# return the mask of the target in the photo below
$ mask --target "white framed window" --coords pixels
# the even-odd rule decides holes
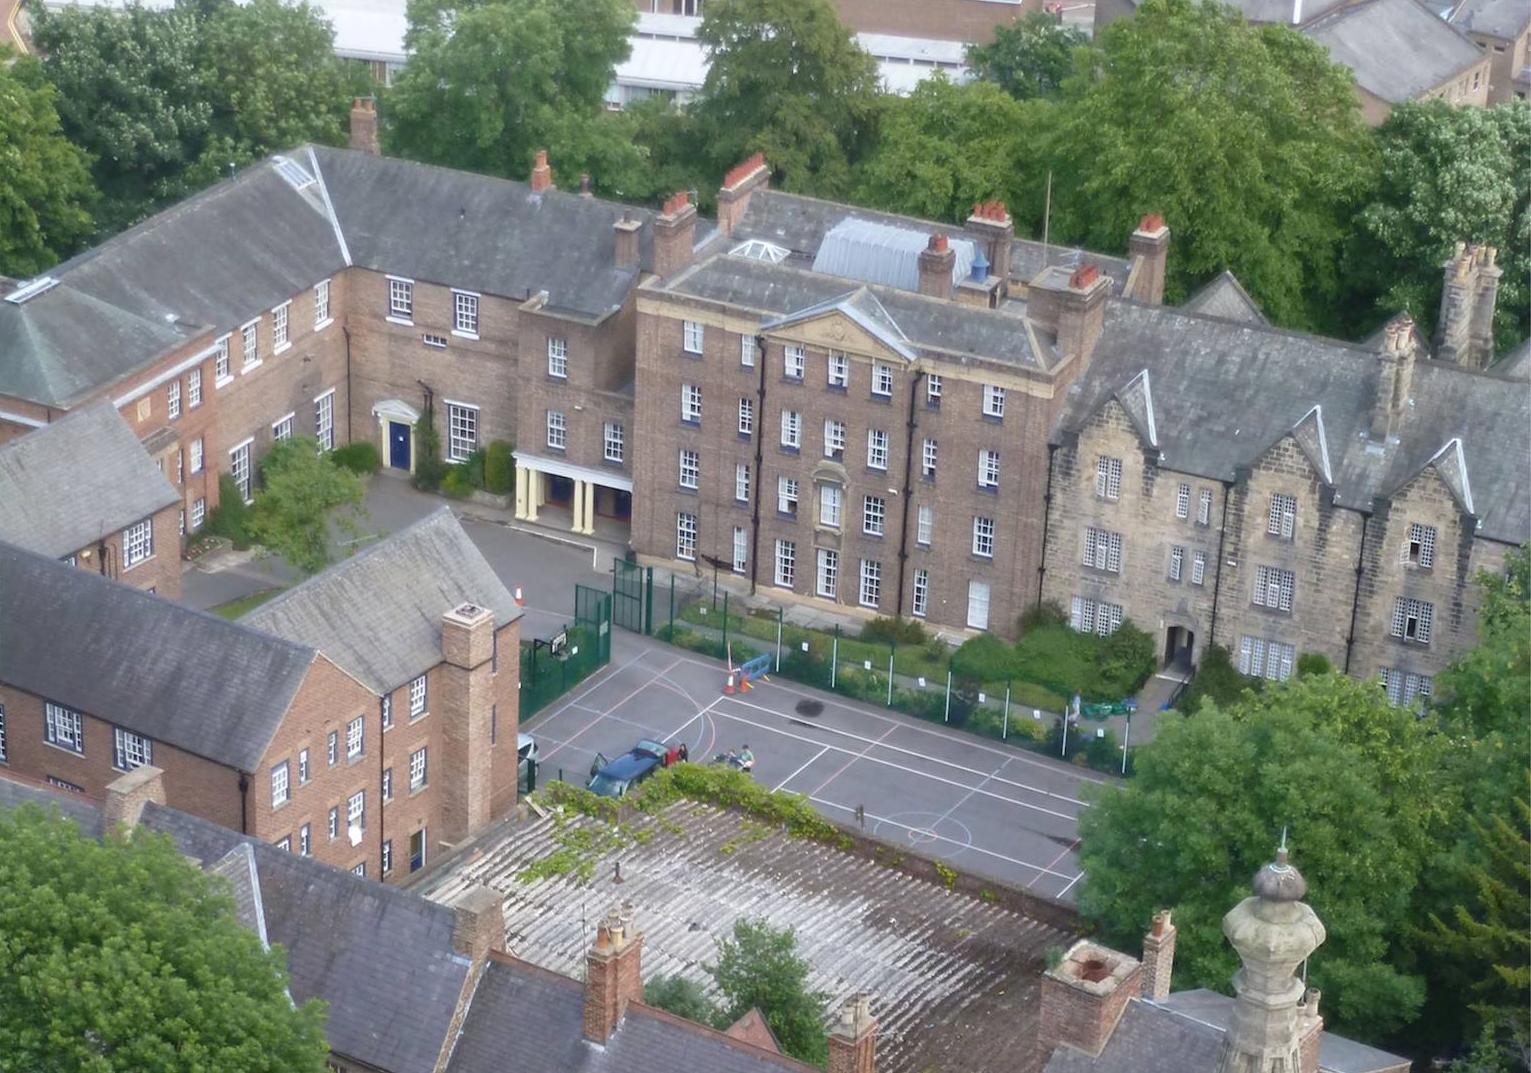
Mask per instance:
[[[1000,463],[999,451],[982,448],[979,452],[978,465],[978,487],[986,489],[997,489],[999,483]]]
[[[803,347],[798,345],[786,345],[783,350],[783,373],[786,378],[801,381],[804,377],[806,362],[805,351]]]
[[[832,599],[837,598],[838,582],[838,550],[817,549],[816,595],[823,598]]]
[[[921,469],[921,477],[927,479],[933,479],[936,473],[938,458],[938,442],[933,438],[925,437],[922,444]]]
[[[1203,488],[1199,493],[1197,524],[1203,526],[1209,525],[1213,498],[1211,490]]]
[[[472,292],[453,290],[453,333],[477,339],[479,331],[479,312],[480,296]]]
[[[422,343],[427,347],[435,349],[446,349],[448,345],[448,338],[444,335],[433,333],[422,333]]]
[[[184,537],[187,531],[186,526],[186,510],[181,508],[178,512],[178,535]]]
[[[230,364],[230,335],[224,335],[217,340],[215,344],[214,370],[215,374],[215,385],[221,387],[232,379]]]
[[[1206,566],[1206,553],[1202,551],[1196,551],[1193,555],[1191,575],[1191,584],[1199,586],[1204,585]]]
[[[928,546],[932,543],[933,531],[933,507],[927,504],[922,504],[917,509],[917,520],[916,535],[917,543],[924,546]]]
[[[244,500],[247,504],[252,501],[251,487],[250,454],[251,439],[246,441],[230,450],[230,473]]]
[[[280,353],[291,347],[290,332],[290,323],[291,301],[289,300],[272,309],[272,329],[273,353]]]
[[[339,807],[331,807],[328,814],[327,830],[328,838],[332,840],[338,837],[339,833]]]
[[[888,463],[888,435],[886,431],[873,429],[868,431],[867,446],[867,466],[874,469],[886,470]]]
[[[412,793],[426,786],[428,773],[427,768],[427,746],[422,746],[421,748],[411,753],[409,760],[409,787]]]
[[[271,767],[271,796],[272,808],[278,808],[289,800],[290,790],[289,763],[285,760]]]
[[[862,606],[877,608],[880,603],[881,581],[881,561],[862,559],[860,565],[860,582],[859,601]]]
[[[928,610],[929,586],[929,574],[927,569],[916,569],[913,574],[913,580],[911,612],[915,617],[925,617]]]
[[[998,419],[1003,417],[1005,405],[1005,388],[991,385],[983,385],[982,410],[984,416]]]
[[[1391,632],[1392,636],[1408,641],[1425,645],[1429,645],[1433,619],[1433,605],[1427,602],[1411,598],[1395,597]]]
[[[1169,565],[1169,580],[1173,582],[1181,582],[1185,552],[1185,548],[1175,545],[1171,550]]]
[[[204,497],[197,497],[193,502],[191,512],[191,527],[193,531],[199,530],[204,523],[206,512],[206,503]]]
[[[1276,681],[1284,681],[1291,676],[1295,661],[1295,646],[1248,635],[1241,637],[1238,667],[1241,674]]]
[[[1071,602],[1070,624],[1072,628],[1079,632],[1108,635],[1116,630],[1123,620],[1123,609],[1118,605],[1086,598],[1074,597]]]
[[[365,791],[359,791],[347,798],[346,819],[348,829],[365,829]]]
[[[839,484],[824,483],[819,485],[819,524],[825,528],[839,529],[842,523],[843,490]]]
[[[181,382],[177,379],[170,382],[167,387],[167,419],[172,420],[178,419],[181,413]]]
[[[1295,530],[1295,515],[1297,504],[1295,496],[1279,493],[1273,493],[1270,500],[1268,519],[1268,534],[1292,540]]]
[[[788,540],[778,539],[775,543],[774,581],[777,586],[792,588],[795,582],[795,565],[796,553],[795,542]]]
[[[1187,519],[1189,516],[1191,487],[1187,484],[1181,483],[1177,486],[1175,516],[1179,519]]]
[[[382,845],[381,856],[381,870],[383,875],[391,874],[393,866],[392,839],[385,839]]]
[[[941,375],[937,374],[928,374],[926,378],[927,396],[926,404],[928,408],[939,408],[942,396],[943,382]]]
[[[329,451],[335,448],[334,419],[334,411],[335,389],[332,388],[316,397],[314,401],[315,425],[315,437],[321,450]],[[449,414],[453,408],[449,405]]]
[[[990,599],[990,583],[970,579],[968,586],[968,602],[966,623],[969,628],[987,631],[989,623]]]
[[[330,291],[331,281],[327,279],[318,282],[314,287],[313,297],[314,303],[314,330],[319,330],[331,323],[330,306]]]
[[[737,573],[743,573],[748,567],[748,530],[743,527],[735,526],[733,530],[732,551],[732,569]]]
[[[1119,533],[1088,527],[1086,531],[1083,561],[1084,566],[1113,573],[1120,573],[1121,567],[1122,537]]]
[[[838,459],[842,458],[845,450],[847,433],[845,421],[835,419],[826,419],[824,425],[824,451],[825,457]]]
[[[83,718],[80,712],[49,702],[45,702],[45,720],[46,742],[74,752],[83,755]]]
[[[566,417],[562,412],[549,410],[546,414],[546,441],[548,447],[561,450],[565,449],[567,432]]]
[[[327,736],[327,765],[333,767],[339,762],[339,740],[337,731],[330,731]]]
[[[697,520],[694,514],[682,512],[677,514],[676,531],[676,555],[678,559],[686,561],[694,561],[696,557],[697,533]]]
[[[310,779],[310,771],[309,750],[306,748],[299,750],[297,767],[298,781],[299,786],[306,784]]]
[[[1437,528],[1417,523],[1411,523],[1409,533],[1409,539],[1406,547],[1404,560],[1406,564],[1422,569],[1432,569],[1437,535]]]
[[[758,353],[757,341],[753,335],[746,334],[741,336],[740,359],[741,366],[754,367],[757,361]]]
[[[547,340],[547,367],[548,375],[555,378],[566,379],[568,372],[568,359],[567,342],[564,338],[550,337]]]
[[[465,462],[478,446],[478,435],[479,411],[478,407],[448,401],[446,405],[449,431],[448,444],[448,459],[453,462]]]
[[[848,357],[845,353],[832,350],[828,352],[826,381],[829,387],[848,388],[849,378],[849,364]]]
[[[189,410],[199,407],[202,402],[202,371],[199,367],[188,372],[187,383],[187,404]]]
[[[699,488],[699,480],[700,466],[698,452],[688,449],[681,449],[679,453],[678,474],[678,481],[681,488],[695,489]]]
[[[389,303],[388,307],[389,317],[408,323],[412,323],[413,305],[413,281],[388,276]]]
[[[778,476],[778,512],[796,516],[798,507],[799,481],[795,478],[784,476]]]
[[[993,558],[995,538],[995,524],[994,519],[981,516],[975,516],[973,521],[972,540],[972,553],[976,556],[987,558]]]
[[[884,498],[879,496],[865,495],[863,503],[863,532],[868,535],[880,536],[884,535],[886,508],[886,502]]]
[[[894,374],[891,366],[880,362],[873,363],[871,393],[876,396],[883,397],[891,396],[894,384]]]
[[[1379,671],[1379,678],[1385,689],[1390,702],[1394,704],[1413,707],[1417,702],[1433,695],[1433,680],[1431,676],[1402,671],[1396,668],[1382,667]]]
[[[272,427],[272,433],[273,441],[280,442],[291,438],[295,413],[290,413],[274,421]]]
[[[345,753],[347,760],[354,759],[362,755],[364,747],[364,717],[358,716],[347,723],[345,741]]]
[[[781,446],[795,450],[801,449],[801,416],[797,411],[782,410],[780,422],[781,426],[780,435]]]
[[[748,463],[736,463],[735,500],[744,504],[750,501],[751,485],[751,471]]]
[[[623,463],[625,451],[624,432],[623,426],[619,422],[606,421],[603,427],[603,457],[605,461],[616,463]]]
[[[202,437],[198,437],[191,442],[189,449],[189,472],[195,474],[202,471],[204,463],[204,446]]]
[[[241,328],[242,344],[242,371],[247,371],[259,364],[258,351],[258,320],[246,324]]]
[[[366,876],[366,861],[360,862],[350,869],[352,874],[363,878]]]
[[[686,352],[699,355],[703,353],[704,337],[704,328],[703,323],[687,320],[683,322],[683,348]]]
[[[382,802],[386,804],[392,801],[393,797],[392,777],[393,773],[392,768],[390,767],[383,770],[380,782],[380,794]]]
[[[1291,612],[1295,585],[1295,576],[1292,571],[1259,565],[1256,570],[1256,578],[1253,597],[1254,604],[1270,609]]]
[[[683,384],[681,388],[681,420],[689,424],[699,424],[702,416],[702,391],[699,386],[690,384]]]
[[[754,427],[754,399],[747,397],[740,397],[738,407],[738,432],[742,435],[747,436],[752,435]]]
[[[129,526],[123,532],[122,542],[123,568],[131,568],[151,558],[153,554],[153,535],[152,518],[148,518]]]
[[[306,823],[299,828],[299,852],[303,857],[311,856],[312,852],[311,827]]]
[[[422,675],[411,681],[409,689],[409,715],[412,720],[426,713],[427,705],[427,675]]]
[[[120,727],[114,727],[114,767],[122,771],[130,771],[138,767],[152,764],[152,740]]]
[[[393,724],[392,709],[392,694],[385,694],[380,699],[380,720],[383,731],[391,728]]]
[[[1096,484],[1096,497],[1114,501],[1120,499],[1122,464],[1119,458],[1100,456],[1097,461]]]

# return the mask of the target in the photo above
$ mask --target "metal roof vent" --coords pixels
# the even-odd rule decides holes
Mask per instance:
[[[284,156],[273,156],[272,160],[274,168],[283,179],[296,190],[300,191],[316,182],[314,176],[296,162]]]
[[[983,283],[987,280],[990,263],[983,252],[982,247],[975,244],[975,253],[971,270],[971,279],[975,282]]]
[[[60,281],[50,276],[44,276],[27,281],[5,296],[5,301],[14,304],[19,305],[57,286]]]

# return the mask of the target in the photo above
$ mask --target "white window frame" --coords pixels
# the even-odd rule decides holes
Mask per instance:
[[[943,389],[943,380],[941,374],[927,374],[926,379],[927,395],[926,404],[928,408],[935,409],[939,408],[941,401]]]
[[[736,463],[735,492],[735,502],[746,503],[750,502],[751,486],[751,471],[748,463]]]
[[[928,611],[929,589],[929,573],[927,569],[920,568],[914,570],[911,607],[911,614],[916,617],[925,617]]]
[[[428,745],[422,745],[419,749],[412,752],[409,757],[409,788],[411,793],[422,789],[428,785]]]
[[[270,771],[271,787],[271,807],[275,809],[285,805],[290,799],[291,788],[289,763],[286,759],[272,766]]]
[[[1120,499],[1122,468],[1121,459],[1107,456],[1100,456],[1097,461],[1096,484],[1096,497],[1109,501],[1116,501]]]
[[[695,561],[697,544],[697,515],[686,512],[678,512],[676,518],[676,558],[683,561]]]
[[[882,563],[877,560],[861,559],[860,564],[860,582],[858,594],[858,602],[862,607],[875,608],[880,607]]]
[[[409,717],[411,721],[427,714],[428,690],[428,676],[422,674],[410,682],[409,689]]]
[[[748,530],[743,527],[735,526],[733,530],[732,551],[733,549],[732,568],[735,573],[744,573],[748,566]]]
[[[1173,546],[1171,550],[1168,574],[1169,581],[1179,583],[1182,579],[1185,554],[1186,549],[1180,546]]]
[[[179,379],[172,379],[167,386],[167,420],[178,420],[181,414],[181,383]]]
[[[1395,597],[1391,635],[1406,642],[1429,646],[1433,624],[1433,604],[1413,598]]]
[[[45,740],[50,744],[79,755],[84,755],[83,728],[83,713],[49,701],[45,705]]]
[[[681,422],[691,425],[700,425],[702,414],[702,390],[700,386],[688,383],[681,386]]]
[[[793,450],[801,450],[801,416],[799,412],[785,409],[781,411],[781,446]]]
[[[365,802],[365,790],[360,790],[348,797],[346,807],[346,826],[348,831],[352,826],[364,831],[366,827]]]
[[[123,530],[121,541],[123,566],[124,571],[131,569],[153,558],[154,554],[153,527],[152,516],[130,525]]]
[[[922,442],[921,473],[922,479],[932,479],[936,476],[938,461],[938,442],[935,438],[925,437]]]
[[[293,427],[293,421],[295,417],[295,412],[291,412],[272,423],[272,438],[274,442],[281,442],[292,437]]]
[[[1437,538],[1437,527],[1416,523],[1411,523],[1407,542],[1404,549],[1403,561],[1406,565],[1417,569],[1428,570],[1433,569],[1433,563]]]
[[[966,624],[968,628],[987,631],[989,626],[992,593],[989,582],[970,579],[968,585],[968,594]]]
[[[816,568],[815,593],[818,597],[832,600],[837,599],[838,587],[838,550],[821,548],[816,551]]]
[[[1176,518],[1183,520],[1189,518],[1191,488],[1189,484],[1180,483],[1177,488],[1175,514]]]
[[[202,402],[202,368],[195,368],[189,371],[187,379],[187,409],[194,409],[200,406]]]
[[[386,320],[391,323],[409,325],[413,325],[413,294],[414,280],[390,275],[386,277],[388,291],[387,312]]]
[[[684,489],[695,490],[699,489],[700,479],[700,459],[697,451],[681,447],[678,454],[678,482],[680,487]]]
[[[826,368],[826,382],[828,387],[835,388],[848,388],[849,382],[849,360],[848,355],[841,351],[829,350]]]
[[[446,336],[434,333],[423,333],[421,339],[424,346],[435,349],[446,349],[448,345],[448,340]]]
[[[1210,525],[1210,519],[1213,496],[1211,489],[1204,488],[1199,491],[1197,525],[1206,526]]]
[[[982,411],[984,417],[1003,420],[1005,405],[1005,389],[999,386],[983,384]]]
[[[603,459],[608,462],[619,464],[625,463],[625,435],[623,426],[619,422],[605,421],[603,427]]]
[[[314,321],[313,330],[318,331],[326,327],[333,322],[330,313],[330,303],[331,279],[325,279],[316,283],[313,290],[314,308]]]
[[[981,558],[992,559],[994,554],[996,525],[995,519],[984,516],[974,516],[972,530],[972,542],[971,549],[973,555]]]
[[[1267,534],[1289,540],[1294,538],[1295,530],[1296,497],[1285,493],[1271,493],[1268,515]]]
[[[258,339],[259,318],[241,325],[240,331],[242,343],[242,359],[241,374],[246,373],[262,365],[262,360],[259,356]]]
[[[299,750],[297,766],[298,786],[306,785],[311,777],[309,751],[306,747]]]
[[[842,527],[844,491],[841,485],[830,482],[824,482],[819,485],[819,526],[838,530]]]
[[[884,535],[886,523],[886,499],[880,496],[864,495],[863,500],[863,520],[862,531],[865,535],[880,536]]]
[[[566,339],[559,337],[551,337],[547,337],[547,371],[549,376],[558,379],[567,379],[568,371],[568,352]]]
[[[740,397],[738,407],[738,431],[741,436],[752,436],[754,429],[754,399],[749,397]]]
[[[231,334],[224,334],[215,343],[214,371],[215,375],[215,389],[220,388],[233,381],[230,354]]]
[[[474,340],[479,338],[480,307],[481,295],[476,292],[455,289],[451,291],[453,307],[453,335]]]
[[[311,824],[305,823],[299,827],[299,854],[306,857],[312,855]]]
[[[796,546],[794,541],[779,539],[775,540],[774,585],[790,589],[795,585],[795,568]]]
[[[465,463],[479,445],[478,435],[480,410],[478,406],[445,399],[447,414],[448,436],[447,449],[448,461],[455,463]]]
[[[876,397],[887,398],[892,396],[894,384],[894,373],[892,367],[886,363],[874,362],[872,372],[871,394]]]
[[[114,725],[114,769],[121,771],[131,771],[141,766],[151,765],[153,761],[153,743],[151,739]]]
[[[315,426],[315,438],[321,451],[332,451],[335,447],[334,414],[336,389],[332,388],[315,397],[314,402]]]
[[[345,735],[345,757],[347,761],[353,760],[362,756],[364,752],[365,726],[364,717],[360,716],[354,718],[347,723]]]
[[[202,437],[198,437],[191,442],[189,452],[189,472],[195,475],[203,470],[205,462],[204,442]]]
[[[546,414],[546,444],[550,449],[565,450],[567,443],[567,423],[566,416],[562,411],[548,410]]]
[[[983,489],[996,491],[999,485],[1000,465],[1000,456],[998,450],[986,449],[980,449],[978,460],[978,486]]]
[[[1191,576],[1191,584],[1197,586],[1203,585],[1205,580],[1206,558],[1206,552],[1198,550],[1193,553]]]
[[[758,359],[758,347],[754,336],[747,333],[741,336],[740,363],[742,367],[754,367]]]
[[[888,467],[888,451],[889,439],[886,431],[877,429],[869,429],[868,433],[867,446],[867,466],[872,469],[886,471]]]
[[[920,504],[917,509],[916,543],[927,547],[931,545],[933,537],[933,507],[928,504]]]
[[[1123,542],[1120,533],[1087,526],[1083,562],[1084,566],[1115,574],[1120,574]]]
[[[683,325],[683,349],[686,353],[700,355],[704,353],[705,333],[704,325],[699,321],[684,320]]]
[[[272,327],[273,355],[278,355],[291,348],[291,299],[271,309]]]
[[[824,425],[824,455],[828,458],[840,459],[844,457],[847,433],[846,423],[840,419],[826,418]]]
[[[1257,606],[1288,613],[1292,611],[1295,586],[1295,575],[1293,571],[1280,568],[1260,565],[1256,567],[1256,577],[1252,602]]]
[[[197,497],[192,503],[190,524],[193,532],[198,531],[205,522],[206,510],[206,504],[205,497]]]
[[[783,347],[783,374],[786,379],[796,381],[802,381],[805,375],[806,367],[806,349],[800,345],[788,344]]]
[[[780,475],[778,479],[778,513],[789,515],[793,517],[797,516],[800,486],[797,478],[784,475]]]

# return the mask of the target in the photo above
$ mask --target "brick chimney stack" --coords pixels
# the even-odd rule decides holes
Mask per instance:
[[[440,795],[440,835],[447,842],[458,842],[482,828],[491,818],[492,775],[490,742],[493,696],[492,674],[496,624],[492,610],[465,603],[443,614],[441,629],[443,662],[439,669],[436,694],[439,699],[441,775],[435,792]]]
[[[717,214],[719,229],[726,235],[732,235],[743,216],[754,191],[769,189],[770,170],[762,153],[757,152],[731,169],[725,176],[718,195]]]
[[[964,232],[984,253],[989,262],[991,275],[999,279],[998,297],[1003,298],[1008,292],[1010,276],[1011,248],[1014,237],[1013,221],[1005,204],[997,200],[975,204],[972,213],[964,225]]]
[[[579,196],[588,199],[593,197],[591,182],[591,176],[587,173],[582,173],[579,180]]]
[[[619,1025],[628,1003],[642,1000],[641,959],[642,936],[633,925],[631,905],[626,903],[620,910],[613,908],[598,926],[595,943],[588,953],[583,1022],[584,1037],[591,1042],[603,1045]]]
[[[534,193],[541,193],[553,188],[553,183],[551,169],[548,162],[548,155],[546,149],[539,149],[536,153],[534,166],[530,174],[529,181],[531,189]]]
[[[505,951],[505,925],[501,898],[495,891],[484,885],[475,885],[462,892],[451,904],[454,914],[453,949],[476,965],[486,960],[491,951]]]
[[[1299,1029],[1301,1036],[1299,1047],[1300,1066],[1299,1073],[1319,1073],[1319,1054],[1324,1022],[1319,1009],[1321,992],[1316,989],[1308,988],[1299,1007]]]
[[[109,831],[120,825],[128,829],[136,828],[146,804],[151,801],[163,805],[165,801],[163,770],[145,764],[121,776],[107,785],[102,810],[103,830]]]
[[[929,237],[927,248],[918,254],[918,290],[920,294],[941,298],[950,298],[952,290],[956,253],[950,248],[948,236],[939,232]]]
[[[1380,442],[1397,433],[1409,403],[1416,356],[1415,327],[1412,318],[1404,312],[1396,316],[1385,325],[1382,349],[1378,364],[1378,379],[1373,406],[1371,438]]]
[[[1127,289],[1130,297],[1147,304],[1159,305],[1163,303],[1170,238],[1170,233],[1161,214],[1153,213],[1142,216],[1138,226],[1129,239],[1129,260],[1132,264]]]
[[[634,219],[630,210],[624,210],[622,218],[614,224],[615,246],[615,262],[618,267],[633,267],[639,265],[641,257],[641,234],[642,222]]]
[[[864,994],[857,994],[848,999],[828,1037],[828,1059],[826,1073],[875,1073],[875,1056],[878,1025],[871,1012],[869,997]]]
[[[1171,911],[1167,909],[1155,914],[1149,933],[1144,937],[1142,990],[1144,998],[1165,999],[1171,992],[1171,982],[1176,940],[1176,929],[1171,919]]]
[[[349,147],[376,156],[380,155],[380,148],[378,122],[374,99],[369,97],[358,97],[353,99],[350,116]]]
[[[1047,266],[1028,285],[1027,316],[1038,328],[1054,333],[1060,357],[1076,356],[1087,363],[1103,327],[1106,300],[1110,292],[1110,281],[1095,264],[1086,262],[1073,269],[1058,265]]]
[[[655,274],[667,278],[681,271],[691,263],[693,255],[696,212],[687,192],[679,192],[668,198],[654,224],[654,242],[653,261]]]
[[[1067,952],[1058,965],[1046,971],[1042,978],[1038,1040],[1044,1056],[1050,1055],[1057,1045],[1067,1045],[1092,1056],[1098,1056],[1110,1038],[1129,1001],[1141,995],[1142,965],[1138,960],[1086,940],[1078,940]]]
[[[1454,362],[1475,369],[1486,368],[1493,360],[1493,320],[1501,271],[1496,264],[1497,250],[1492,246],[1468,245],[1458,241],[1453,256],[1446,262],[1442,297],[1435,339],[1437,360]]]

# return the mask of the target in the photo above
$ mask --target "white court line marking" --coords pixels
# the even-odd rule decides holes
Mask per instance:
[[[1055,897],[1060,898],[1080,880],[1085,875],[1082,871],[1072,878],[1058,893]]]
[[[1009,758],[1016,762],[1035,766],[1082,781],[1109,786],[1113,781],[1078,771],[1063,771],[1059,766],[1032,759],[1024,754],[988,745],[978,740],[969,740],[969,736],[956,737],[949,733],[914,722],[907,722],[890,717],[876,711],[854,706],[834,694],[815,693],[785,684],[773,677],[767,684],[784,691],[839,707],[856,714],[868,716],[913,731],[938,737],[946,741],[954,741],[974,749]],[[712,666],[700,660],[682,655],[681,661],[705,667]],[[773,709],[763,709],[786,718],[792,718],[790,713],[777,712]]]
[[[644,650],[614,670],[610,665],[592,675],[592,679],[599,678],[599,681],[587,680],[589,686],[574,696],[543,712],[533,716],[531,721],[532,725],[538,725],[555,717],[571,706],[634,665],[640,662],[649,654],[649,650]]]
[[[1078,848],[1079,843],[1079,839],[1075,838],[1071,844],[1058,853],[1055,857],[1049,864],[1049,868],[1058,863],[1064,856]],[[1028,888],[1032,885],[1028,883]]]
[[[642,683],[618,701],[609,707],[606,712],[597,716],[569,737],[564,745],[557,746],[546,755],[550,756],[555,752],[564,747],[603,720],[610,717],[611,713],[626,703],[635,695],[648,687],[652,679]],[[680,661],[676,660],[656,673],[655,677],[669,673]],[[566,703],[570,705],[576,702],[572,701]]]
[[[831,747],[826,745],[817,753],[793,772],[785,779],[772,788],[772,792],[778,791],[789,782],[828,751]]]
[[[959,808],[964,804],[989,781],[997,776],[1008,763],[1008,759],[987,776],[970,791],[944,812],[932,826],[934,828],[947,819]],[[1077,838],[1074,843],[1077,845]]]

